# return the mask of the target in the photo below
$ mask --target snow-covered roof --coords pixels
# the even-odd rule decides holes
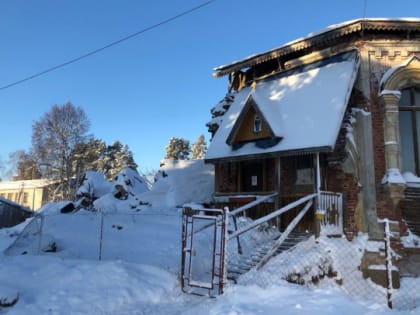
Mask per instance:
[[[31,188],[41,188],[47,186],[51,183],[49,180],[45,179],[38,179],[34,180],[26,180],[10,181],[0,182],[0,190],[14,189]]]
[[[247,156],[258,154],[289,154],[301,152],[310,152],[331,151],[334,147],[346,109],[347,103],[356,77],[359,64],[359,59],[356,51],[351,51],[296,69],[271,77],[259,82],[253,87],[249,86],[238,92],[235,96],[235,100],[223,117],[223,121],[212,139],[206,155],[206,161],[229,158],[243,158]],[[273,132],[275,137],[283,139],[276,144],[268,148],[260,148],[253,142],[246,143],[239,148],[233,147],[226,142],[250,94]]]
[[[212,73],[216,78],[257,64],[303,50],[313,46],[321,45],[327,42],[335,41],[339,38],[356,32],[381,31],[397,31],[418,32],[420,29],[420,18],[416,17],[408,17],[406,18],[364,18],[352,20],[337,24],[331,25],[319,31],[311,33],[303,37],[284,44],[280,46],[261,53],[254,54],[240,60],[234,61],[229,64],[222,65],[214,68]]]

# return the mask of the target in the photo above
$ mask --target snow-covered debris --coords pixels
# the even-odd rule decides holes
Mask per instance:
[[[103,173],[90,171],[85,174],[85,178],[77,193],[79,207],[89,208],[89,209],[106,211],[107,212],[116,210],[112,199],[114,198],[122,200],[127,200],[126,207],[120,203],[119,203],[117,208],[125,209],[132,209],[137,207],[140,202],[138,197],[141,193],[148,191],[147,182],[136,170],[129,168],[125,168],[115,176],[112,182],[107,181]]]
[[[214,169],[213,165],[205,164],[203,160],[175,160],[167,159],[162,161],[156,181],[152,186],[151,190],[140,195],[141,200],[150,204],[155,208],[168,208],[179,207],[186,203],[206,203],[211,201],[214,190]]]
[[[1,312],[1,307],[9,307],[14,305],[18,300],[19,295],[18,292],[12,289],[4,287],[5,286],[0,286],[0,310]]]
[[[227,93],[225,97],[220,101],[211,109],[212,119],[205,125],[208,127],[209,131],[215,133],[218,128],[221,124],[223,119],[223,116],[225,113],[230,107],[234,100],[235,95],[231,93]]]
[[[87,171],[84,176],[84,179],[82,184],[78,189],[76,194],[79,198],[83,197],[87,197],[94,200],[102,196],[111,191],[111,183],[107,181],[104,174],[100,172],[92,171]]]
[[[134,195],[138,195],[144,192],[149,190],[147,184],[146,180],[135,170],[131,168],[125,168],[118,174],[114,178],[113,185],[120,185],[129,193]]]

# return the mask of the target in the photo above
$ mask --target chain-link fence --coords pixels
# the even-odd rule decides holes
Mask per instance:
[[[227,280],[231,282],[246,285],[256,284],[263,287],[269,287],[284,281],[309,288],[316,289],[336,289],[366,303],[384,305],[400,310],[410,310],[420,307],[420,251],[413,249],[411,254],[403,257],[392,250],[385,236],[383,241],[369,241],[367,234],[361,234],[350,240],[343,236],[330,237],[321,232],[319,237],[309,233],[298,232],[296,228],[280,232],[276,220],[267,221],[261,224],[255,224],[256,220],[245,217],[236,218],[237,230],[243,230],[250,226],[255,227],[235,238],[234,225],[234,218],[231,217],[229,222],[230,232],[234,237],[228,237],[227,252]],[[290,232],[288,236],[283,237],[285,232]]]
[[[65,258],[120,260],[153,265],[178,274],[181,269],[180,248],[189,254],[194,266],[190,273],[187,269],[185,277],[191,276],[196,283],[218,281],[217,285],[253,284],[268,287],[285,281],[311,289],[334,289],[371,304],[390,305],[395,309],[410,310],[420,307],[420,238],[410,234],[409,240],[402,239],[408,249],[398,254],[384,241],[370,241],[366,234],[355,235],[352,240],[337,235],[331,237],[321,232],[319,237],[298,228],[299,218],[309,211],[312,197],[258,219],[250,219],[251,210],[226,212],[221,210],[214,214],[200,210],[194,227],[184,233],[186,237],[199,233],[184,244],[181,243],[182,227],[182,216],[177,212],[141,212],[128,214],[81,211],[69,214],[42,214],[33,218],[13,244],[4,253],[10,255],[52,255]],[[286,230],[279,229],[282,214],[292,209],[297,210],[297,219],[289,224]],[[211,229],[202,229],[207,224]],[[208,272],[215,272],[209,277]]]
[[[175,273],[179,273],[180,265],[179,253],[181,233],[181,215],[176,211],[159,211],[137,212],[128,214],[120,213],[107,213],[86,211],[82,210],[74,213],[62,214],[40,214],[33,218],[10,247],[5,250],[5,255],[51,255],[56,257],[67,258],[101,260],[120,260],[137,263],[151,264],[165,269]]]

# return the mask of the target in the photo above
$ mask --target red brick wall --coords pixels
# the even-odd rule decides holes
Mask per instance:
[[[370,85],[371,89],[370,100],[370,104],[372,120],[372,127],[374,150],[375,175],[377,208],[377,213],[379,218],[387,218],[401,221],[401,212],[398,205],[394,205],[390,197],[389,189],[381,183],[383,177],[386,173],[385,147],[384,138],[384,122],[385,114],[383,105],[379,100],[378,94],[379,86],[379,81],[387,69],[383,67],[382,68],[377,66],[376,71],[370,74]]]

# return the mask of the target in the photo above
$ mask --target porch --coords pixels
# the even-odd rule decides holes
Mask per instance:
[[[314,201],[300,221],[296,228],[296,232],[302,232],[314,234],[319,233],[324,235],[335,236],[343,234],[343,193],[327,191],[320,191],[319,194],[315,193],[304,195],[300,194],[292,195],[280,195],[273,193],[267,195],[255,194],[236,196],[221,196],[215,197],[215,202],[212,206],[219,209],[227,209],[232,213],[237,214],[243,217],[257,220],[274,212],[278,209],[287,207],[310,195],[314,197]],[[289,226],[293,219],[297,216],[304,206],[303,204],[295,207],[277,217],[275,221],[271,222],[272,225],[276,226],[279,231],[283,231]]]
[[[252,219],[258,219],[307,196],[313,194],[317,196],[313,204],[298,225],[297,231],[315,233],[317,228],[315,217],[315,213],[317,209],[325,210],[324,227],[334,225],[339,227],[332,229],[331,234],[341,234],[343,230],[343,193],[330,191],[329,186],[339,188],[336,182],[329,183],[329,175],[332,171],[328,167],[327,154],[310,153],[297,155],[270,157],[255,159],[222,161],[215,163],[215,191],[213,207],[220,209],[227,207],[231,212],[239,208],[246,207],[248,203],[254,205],[246,210],[243,215]],[[285,229],[301,209],[297,208],[284,214],[277,219],[276,226],[281,231]]]

